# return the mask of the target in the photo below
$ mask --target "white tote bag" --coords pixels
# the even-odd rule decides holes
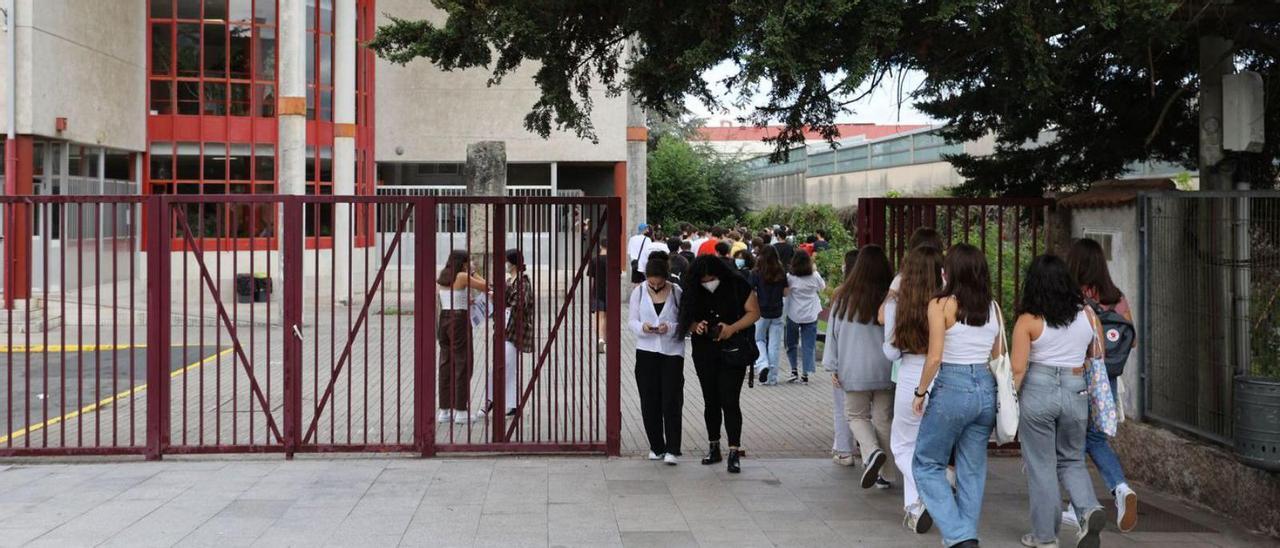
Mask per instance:
[[[996,304],[997,318],[999,325],[999,338],[1001,346],[1000,355],[990,361],[989,366],[996,382],[996,416],[995,433],[996,439],[999,444],[1011,443],[1016,437],[1019,421],[1019,405],[1014,385],[1008,345],[1002,313]]]

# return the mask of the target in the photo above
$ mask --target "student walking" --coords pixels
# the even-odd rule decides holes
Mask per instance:
[[[592,282],[592,295],[589,308],[595,318],[597,341],[596,352],[602,354],[606,351],[607,313],[609,306],[607,294],[608,280],[610,270],[609,259],[607,252],[607,243],[602,237],[599,242],[598,254],[593,258],[587,273]]]
[[[832,411],[833,431],[832,458],[835,463],[844,466],[853,466],[855,459],[853,455],[856,442],[852,433],[845,410],[845,392],[838,382],[833,382],[832,389]],[[858,249],[853,249],[845,253],[842,268],[842,280],[851,273],[858,254]],[[877,487],[884,489],[891,487],[890,483],[877,483]]]
[[[488,291],[489,287],[486,281],[474,273],[466,250],[452,250],[436,281],[439,298],[439,322],[436,334],[440,352],[438,387],[439,407],[438,422],[469,423],[471,419],[469,408],[471,382],[473,366],[472,327],[470,319],[470,308],[473,295],[482,295]]]
[[[928,354],[920,380],[913,392],[913,411],[922,416],[913,463],[913,470],[921,497],[938,527],[945,546],[978,546],[978,529],[987,472],[987,444],[995,425],[995,379],[988,367],[989,360],[1003,351],[999,336],[997,305],[991,296],[990,279],[986,260],[980,249],[968,244],[957,244],[948,251],[944,260],[945,284],[938,297],[930,301],[928,310],[929,336]],[[947,465],[954,453],[956,466],[956,487],[954,492],[946,476]]]
[[[791,265],[791,270],[787,277],[788,286],[785,290],[787,316],[785,342],[787,356],[791,366],[791,375],[787,382],[808,384],[809,375],[816,371],[816,345],[817,323],[821,309],[820,292],[826,288],[826,283],[816,271],[810,254],[797,250]]]
[[[661,251],[652,253],[645,267],[646,282],[636,287],[630,296],[629,325],[636,337],[635,376],[640,400],[643,423],[650,446],[649,460],[664,460],[669,465],[677,465],[681,450],[683,389],[684,341],[676,335],[682,289],[670,280],[669,258]]]
[[[835,292],[829,319],[823,362],[824,368],[832,374],[833,383],[842,388],[848,427],[860,448],[864,469],[860,486],[865,489],[874,486],[889,487],[894,467],[885,450],[890,447],[890,428],[893,410],[893,384],[891,380],[891,364],[881,349],[885,331],[877,320],[877,310],[886,297],[893,276],[889,262],[881,247],[872,245],[862,248],[854,265]]]
[[[705,404],[704,415],[709,441],[708,455],[700,461],[706,466],[722,461],[720,442],[721,420],[728,437],[727,471],[739,474],[742,415],[739,401],[741,388],[747,371],[755,360],[754,323],[760,315],[756,296],[747,281],[734,273],[716,256],[701,256],[691,265],[681,303],[676,335],[679,340],[691,334],[693,359]]]
[[[1093,239],[1081,239],[1074,242],[1067,256],[1068,266],[1086,301],[1097,314],[1110,312],[1119,315],[1133,325],[1132,311],[1126,298],[1113,282],[1110,276],[1105,255],[1100,244]],[[1110,446],[1108,435],[1089,427],[1086,437],[1086,451],[1101,475],[1109,490],[1113,493],[1117,508],[1117,525],[1120,531],[1127,532],[1135,528],[1138,517],[1138,496],[1128,484],[1120,461]],[[1113,395],[1117,395],[1117,405],[1123,404],[1118,400],[1117,380],[1124,368],[1114,369],[1109,364],[1108,375]],[[1070,523],[1075,516],[1068,511],[1062,518]]]
[[[769,245],[762,248],[755,268],[749,278],[750,284],[756,294],[761,316],[756,325],[755,336],[760,355],[755,367],[763,384],[769,386],[777,385],[780,353],[782,345],[784,325],[783,310],[784,292],[787,287],[787,275],[775,249]]]
[[[929,386],[920,382],[928,350],[929,330],[927,315],[929,301],[942,287],[941,277],[942,255],[940,249],[931,243],[923,243],[911,249],[902,263],[896,293],[892,290],[881,309],[881,323],[886,326],[883,350],[889,360],[900,360],[897,379],[890,443],[896,466],[902,475],[904,514],[903,526],[918,534],[928,533],[934,521],[918,492],[912,464],[922,417],[912,410],[913,392],[918,386]]]
[[[534,318],[535,297],[530,277],[525,272],[526,268],[523,252],[518,249],[508,249],[505,254],[507,270],[506,275],[505,305],[507,309],[505,332],[505,364],[504,368],[505,410],[507,416],[515,416],[519,396],[517,384],[517,374],[521,367],[520,355],[534,353],[534,340],[536,333]],[[493,386],[497,381],[495,379],[488,384],[486,405],[480,414],[486,415],[494,410]]]
[[[1101,337],[1064,260],[1050,255],[1035,258],[1028,268],[1012,338],[1011,363],[1015,386],[1019,387],[1019,422],[1018,431],[1028,484],[1031,532],[1021,538],[1022,545],[1033,548],[1057,547],[1061,518],[1060,482],[1065,489],[1081,523],[1075,544],[1079,548],[1096,548],[1106,518],[1095,496],[1088,470],[1084,462],[1087,424],[1089,420],[1089,399],[1083,363]]]

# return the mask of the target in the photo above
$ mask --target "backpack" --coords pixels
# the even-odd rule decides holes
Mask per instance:
[[[1132,349],[1136,334],[1134,324],[1113,309],[1106,309],[1098,302],[1091,300],[1086,300],[1098,319],[1101,325],[1105,346],[1105,360],[1108,376],[1117,377],[1122,374]]]

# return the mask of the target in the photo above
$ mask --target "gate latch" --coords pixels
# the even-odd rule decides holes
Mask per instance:
[[[293,334],[298,338],[299,341],[304,341],[303,336],[297,324],[292,325]]]

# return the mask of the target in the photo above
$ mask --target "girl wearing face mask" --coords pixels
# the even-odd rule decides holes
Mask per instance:
[[[686,291],[682,296],[676,333],[678,340],[691,334],[693,359],[705,405],[704,414],[710,445],[707,456],[700,461],[705,465],[721,462],[720,437],[722,419],[728,438],[727,470],[731,473],[740,473],[740,451],[742,416],[739,400],[742,385],[750,364],[740,366],[730,361],[722,350],[754,346],[754,322],[761,316],[756,296],[747,280],[736,274],[718,256],[701,256],[694,261],[687,275]]]
[[[662,460],[671,466],[677,464],[681,451],[683,389],[684,341],[675,335],[682,292],[681,288],[670,280],[669,259],[665,252],[654,251],[644,269],[647,280],[631,291],[628,324],[636,337],[635,377],[640,401],[643,424],[650,445],[649,460]]]
[[[517,374],[522,364],[520,358],[520,354],[531,354],[534,350],[534,338],[536,331],[534,320],[534,310],[535,302],[532,284],[530,278],[526,273],[523,252],[517,249],[506,250],[506,279],[505,304],[507,308],[505,334],[505,411],[508,416],[515,416],[520,394],[517,390]],[[493,386],[497,379],[488,383],[487,400],[481,415],[486,415],[493,411]]]
[[[752,271],[755,265],[755,259],[748,250],[744,249],[734,253],[734,264],[737,271],[744,279],[750,279]]]

